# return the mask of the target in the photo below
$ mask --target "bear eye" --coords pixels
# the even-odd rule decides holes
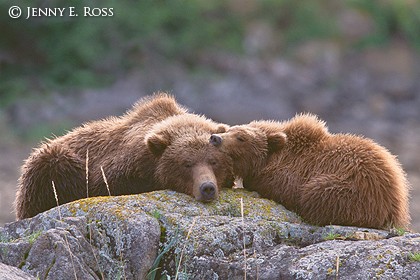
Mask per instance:
[[[189,162],[185,162],[184,165],[184,167],[189,168],[191,168],[193,165],[193,163],[188,161]]]
[[[245,142],[245,138],[240,135],[239,135],[235,137],[237,138],[236,139],[241,142]]]
[[[210,162],[210,164],[214,166],[218,164],[216,163],[218,163],[216,159],[211,159]]]

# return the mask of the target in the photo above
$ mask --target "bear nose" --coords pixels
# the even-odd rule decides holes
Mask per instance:
[[[202,196],[202,200],[207,201],[211,200],[215,198],[216,191],[216,187],[214,183],[210,182],[204,182],[200,187],[200,192]]]
[[[221,145],[222,141],[222,139],[219,135],[215,134],[212,134],[210,138],[210,143],[215,146],[216,146],[216,147]]]

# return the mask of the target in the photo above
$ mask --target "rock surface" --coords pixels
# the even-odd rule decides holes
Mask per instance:
[[[116,279],[125,277],[129,279],[144,279],[156,256],[158,250],[160,234],[160,227],[158,221],[144,212],[131,209],[124,210],[117,208],[119,204],[112,203],[95,204],[98,200],[92,199],[84,203],[92,202],[92,207],[88,204],[81,205],[77,202],[42,213],[34,218],[11,223],[0,229],[0,262],[17,267],[41,279]]]
[[[34,280],[37,279],[17,268],[0,263],[0,279],[5,280]]]
[[[238,189],[222,191],[219,201],[205,204],[196,201],[191,197],[171,191],[162,191],[130,196],[90,198],[74,202],[52,209],[33,218],[8,224],[0,230],[0,262],[20,269],[40,279],[158,279],[167,275],[180,279],[244,279],[246,274],[247,279],[338,279],[415,279],[420,273],[420,233],[406,233],[401,235],[387,231],[350,227],[335,226],[319,227],[306,224],[296,215],[270,200],[258,198],[257,194]],[[10,267],[0,266],[0,276]]]

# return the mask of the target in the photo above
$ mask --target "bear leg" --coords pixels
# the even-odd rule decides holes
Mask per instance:
[[[57,205],[52,185],[54,183],[58,199],[58,203],[62,204],[82,198],[86,196],[85,167],[83,161],[79,159],[76,155],[57,145],[46,144],[31,155],[23,167],[23,173],[19,180],[19,184],[15,202],[15,206],[17,219],[22,219],[34,216],[39,213],[54,207]]]
[[[319,175],[309,180],[300,190],[299,207],[298,211],[302,218],[310,223],[322,226],[331,224],[338,225],[378,228],[382,228],[386,227],[385,215],[379,211],[374,203],[369,203],[372,199],[372,193],[362,191],[364,186],[358,186],[353,182],[348,180],[344,180],[335,175],[328,175]]]

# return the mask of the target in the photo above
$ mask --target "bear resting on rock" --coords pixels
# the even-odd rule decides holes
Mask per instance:
[[[162,93],[141,100],[125,115],[87,123],[63,136],[47,141],[34,150],[23,165],[16,196],[15,205],[17,219],[32,217],[57,205],[52,186],[53,181],[60,204],[88,197],[109,195],[105,178],[111,195],[134,194],[168,188],[189,194],[202,201],[209,201],[217,198],[220,187],[230,187],[233,182],[231,158],[207,142],[211,134],[224,132],[227,127],[195,114],[188,113],[187,110],[177,104],[173,97]]]
[[[286,122],[265,121],[254,121],[247,125],[233,126],[225,133],[212,135],[209,142],[231,156],[234,162],[234,174],[242,178],[244,188],[255,191],[264,197],[280,203],[290,210],[296,211],[305,220],[313,224],[322,225],[333,224],[374,228],[407,227],[410,220],[408,206],[408,182],[399,162],[388,150],[369,139],[349,134],[335,134],[329,133],[325,124],[314,115],[302,114]]]

